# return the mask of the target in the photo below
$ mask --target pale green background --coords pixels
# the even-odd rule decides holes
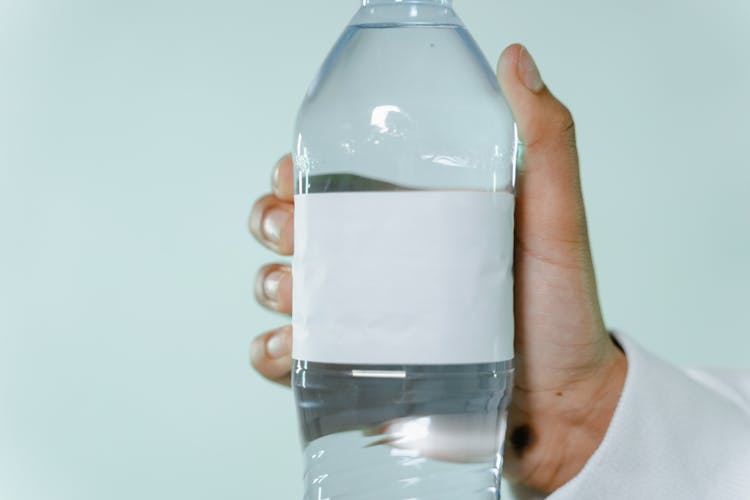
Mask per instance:
[[[253,243],[243,227],[252,201],[267,189],[271,164],[290,146],[293,115],[315,70],[358,3],[354,0],[216,0],[206,1],[0,0],[0,455],[0,498],[13,500],[174,499],[299,499],[301,467],[291,393],[264,381],[249,369],[246,354],[251,337],[286,321],[254,305],[251,284],[255,269],[273,256]],[[457,9],[491,60],[513,40],[528,44],[550,86],[570,106],[576,116],[594,254],[607,323],[635,336],[645,345],[676,363],[748,367],[750,328],[747,285],[750,280],[750,166],[746,158],[750,132],[750,4],[746,1],[600,1],[458,0]]]

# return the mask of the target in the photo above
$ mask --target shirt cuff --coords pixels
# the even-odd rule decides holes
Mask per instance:
[[[616,332],[615,337],[625,352],[628,362],[628,370],[621,397],[603,441],[578,475],[546,498],[550,500],[563,500],[657,498],[661,500],[678,499],[699,499],[726,500],[750,499],[750,416],[733,401],[644,350],[633,339]],[[517,499],[544,498],[533,493],[516,491]]]

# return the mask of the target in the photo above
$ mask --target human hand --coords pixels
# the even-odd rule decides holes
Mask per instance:
[[[627,369],[625,357],[608,335],[601,315],[589,245],[579,174],[573,122],[569,111],[547,90],[529,54],[518,44],[505,49],[498,64],[498,79],[515,118],[523,145],[522,173],[517,181],[514,278],[515,282],[515,385],[509,415],[504,472],[510,479],[542,492],[552,492],[577,474],[601,442],[618,401]],[[250,217],[250,231],[263,245],[285,256],[293,253],[293,167],[288,154],[274,167],[273,192],[256,201]],[[291,326],[286,326],[257,337],[251,345],[251,363],[264,377],[288,385],[291,365]],[[259,270],[256,282],[256,297],[263,306],[286,315],[291,313],[292,279],[289,267],[270,263]]]

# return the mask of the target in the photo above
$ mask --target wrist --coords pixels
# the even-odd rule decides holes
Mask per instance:
[[[513,403],[521,413],[529,416],[526,424],[515,426],[511,423],[508,439],[509,453],[513,455],[509,461],[506,471],[511,481],[519,482],[540,492],[550,494],[577,475],[600,445],[606,433],[619,401],[627,372],[627,361],[623,352],[612,341],[611,348],[607,348],[599,361],[586,377],[544,395],[527,393],[522,388],[515,394]]]
[[[581,397],[588,397],[588,402],[581,406],[578,417],[569,421],[569,427],[566,433],[565,454],[564,459],[566,463],[560,469],[558,476],[553,479],[551,492],[560,487],[578,474],[601,444],[605,436],[619,402],[627,373],[627,360],[625,355],[617,346],[611,353],[611,357],[602,366],[599,374],[592,378],[590,388]]]

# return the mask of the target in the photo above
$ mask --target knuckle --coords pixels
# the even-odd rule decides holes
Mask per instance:
[[[551,97],[552,100],[546,104],[543,114],[529,126],[526,132],[527,139],[524,143],[524,147],[526,151],[560,146],[562,144],[569,146],[575,149],[575,123],[573,115],[565,105]]]
[[[575,128],[575,124],[574,119],[572,114],[568,108],[561,103],[554,117],[554,122],[557,128],[561,133],[566,134],[573,132]]]
[[[570,110],[564,105],[560,103],[556,110],[550,118],[553,136],[556,136],[559,141],[573,150],[577,149],[576,147],[575,120]]]

